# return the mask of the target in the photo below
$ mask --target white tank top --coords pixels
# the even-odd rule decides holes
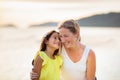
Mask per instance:
[[[85,47],[85,49],[81,59],[79,59],[81,60],[75,63],[72,61],[71,60],[66,53],[65,49],[63,47],[61,55],[63,59],[63,65],[61,69],[61,72],[62,80],[86,80],[86,73],[85,75],[86,71],[86,63],[88,55],[90,49],[87,47]]]

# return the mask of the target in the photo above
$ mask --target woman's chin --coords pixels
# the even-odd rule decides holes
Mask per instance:
[[[71,48],[70,47],[69,45],[67,45],[63,47],[67,48]]]

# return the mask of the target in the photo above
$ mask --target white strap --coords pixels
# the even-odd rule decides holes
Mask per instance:
[[[83,54],[83,59],[85,63],[87,60],[90,49],[90,48],[86,46]]]

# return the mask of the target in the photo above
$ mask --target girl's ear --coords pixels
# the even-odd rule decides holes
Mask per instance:
[[[48,42],[49,41],[45,40],[45,44],[48,44]]]

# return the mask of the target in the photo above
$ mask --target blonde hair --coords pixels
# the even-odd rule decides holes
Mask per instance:
[[[81,40],[80,35],[80,26],[79,25],[75,20],[71,19],[69,20],[67,20],[63,22],[60,24],[59,25],[58,29],[65,28],[70,30],[70,32],[72,32],[74,34],[78,33],[79,37],[78,35],[79,42]]]

